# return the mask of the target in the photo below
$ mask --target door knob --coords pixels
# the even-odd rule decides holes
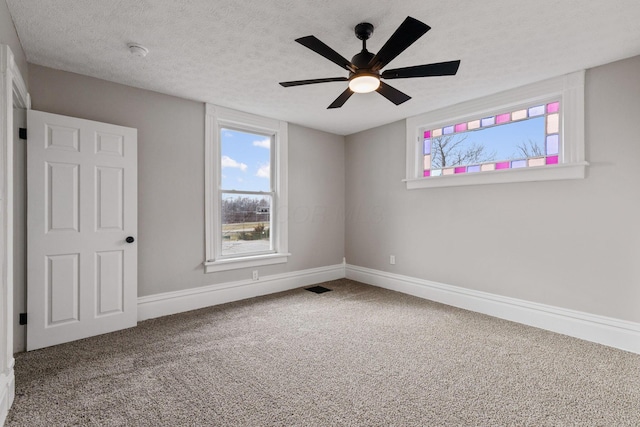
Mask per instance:
[[[126,237],[125,241],[128,243],[133,243],[135,241],[134,237],[130,236]]]

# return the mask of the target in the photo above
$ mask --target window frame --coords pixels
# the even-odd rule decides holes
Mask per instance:
[[[415,116],[406,119],[406,177],[405,182],[408,189],[414,189],[486,184],[572,179],[584,179],[587,164],[585,160],[584,135],[584,70],[520,87]],[[556,165],[551,165],[460,174],[439,176],[423,177],[422,156],[422,137],[420,130],[426,128],[431,129],[480,118],[497,112],[514,110],[520,107],[542,103],[555,99],[561,102],[561,162]]]
[[[206,103],[205,135],[205,273],[215,272],[283,263],[287,263],[289,255],[288,250],[288,214],[287,207],[288,195],[287,170],[288,150],[288,123]],[[267,252],[240,254],[238,256],[222,255],[222,227],[221,198],[223,193],[228,193],[227,189],[221,189],[221,144],[220,131],[225,128],[268,136],[272,138],[271,162],[270,166],[272,199],[271,210],[271,225],[270,234],[272,241],[272,250]],[[236,193],[257,193],[248,190]]]

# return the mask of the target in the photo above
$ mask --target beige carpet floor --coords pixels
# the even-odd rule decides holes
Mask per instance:
[[[334,291],[316,294],[301,289],[142,322],[135,328],[16,356],[16,398],[7,420],[7,426],[576,426],[640,426],[640,355],[630,353],[346,280],[323,283]]]

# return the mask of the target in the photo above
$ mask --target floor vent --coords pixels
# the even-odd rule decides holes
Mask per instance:
[[[304,288],[308,291],[315,292],[313,293],[319,294],[330,291],[332,290],[321,286],[314,286],[309,288]]]

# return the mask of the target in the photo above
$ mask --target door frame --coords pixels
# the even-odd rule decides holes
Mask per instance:
[[[4,424],[8,411],[12,404],[15,394],[15,385],[13,347],[13,325],[14,321],[13,306],[13,233],[14,229],[13,212],[13,192],[14,188],[13,173],[13,148],[14,140],[13,117],[13,107],[29,109],[31,102],[23,77],[15,62],[14,56],[9,46],[0,44],[0,70],[1,74],[0,87],[0,218],[0,311],[0,367],[0,426]]]

